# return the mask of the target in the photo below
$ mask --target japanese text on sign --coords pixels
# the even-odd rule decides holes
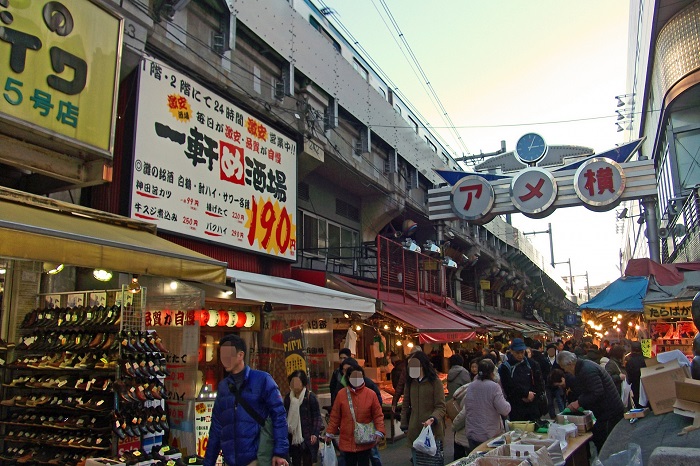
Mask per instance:
[[[185,76],[152,59],[144,59],[141,70],[139,113],[137,128],[131,212],[132,217],[158,224],[159,228],[266,254],[294,260],[296,256],[296,142]]]

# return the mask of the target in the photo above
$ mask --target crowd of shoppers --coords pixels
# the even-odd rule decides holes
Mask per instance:
[[[629,347],[604,341],[599,349],[590,342],[556,341],[544,345],[538,340],[514,338],[505,346],[499,341],[491,347],[480,345],[467,352],[455,353],[447,359],[447,396],[435,364],[442,368],[442,362],[415,347],[406,359],[391,355],[394,366],[391,377],[394,394],[391,409],[399,416],[410,447],[426,426],[431,430],[436,441],[437,453],[433,456],[411,447],[413,466],[443,465],[446,422],[446,400],[456,400],[452,422],[455,459],[465,456],[478,445],[504,432],[504,421],[537,421],[548,415],[553,418],[566,408],[591,410],[596,418],[592,441],[599,452],[613,427],[621,420],[627,408],[638,406],[641,370],[645,363],[639,342],[631,342]],[[219,357],[228,375],[218,385],[204,465],[213,466],[221,453],[227,466],[271,465],[276,466],[310,466],[318,462],[320,442],[336,441],[339,466],[382,466],[377,445],[385,435],[381,393],[376,383],[367,376],[348,348],[339,350],[339,365],[329,379],[331,406],[328,424],[324,432],[318,397],[310,390],[307,373],[297,370],[288,376],[289,391],[284,398],[270,375],[250,368],[244,363],[247,349],[244,341],[236,335],[227,335],[219,342]],[[359,441],[354,428],[358,423],[369,433]],[[622,394],[630,393],[629,403],[624,403]]]

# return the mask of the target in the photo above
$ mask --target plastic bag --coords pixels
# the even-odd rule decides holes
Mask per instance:
[[[632,386],[626,379],[622,381],[621,390],[621,398],[624,406],[627,407],[629,404]]]
[[[430,426],[424,426],[420,434],[413,443],[413,448],[420,452],[428,455],[433,456],[437,453],[437,447],[432,429]]]
[[[328,442],[323,445],[320,451],[322,458],[322,466],[337,466],[337,459],[335,449],[332,442]]]
[[[641,447],[637,444],[633,443],[629,443],[626,450],[615,453],[608,458],[602,461],[597,457],[592,464],[592,466],[643,466]]]

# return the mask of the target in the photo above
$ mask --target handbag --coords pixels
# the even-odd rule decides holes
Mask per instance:
[[[454,420],[461,410],[461,406],[459,402],[454,397],[452,399],[446,402],[446,417],[450,419]]]
[[[545,392],[541,392],[537,397],[536,400],[540,415],[544,415],[548,413],[549,409],[548,408],[548,400],[547,396]]]
[[[371,444],[376,443],[376,439],[375,435],[376,429],[373,422],[367,423],[361,423],[357,422],[352,400],[350,390],[346,389],[349,405],[353,420],[354,426],[354,440],[356,445]]]

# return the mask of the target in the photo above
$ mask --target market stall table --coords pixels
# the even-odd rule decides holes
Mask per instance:
[[[590,462],[587,445],[592,436],[591,432],[586,432],[575,437],[567,439],[567,446],[563,453],[566,466],[589,466]],[[483,443],[473,450],[476,452],[486,452],[494,450],[486,444],[488,444],[499,437],[498,436]],[[456,462],[450,464],[458,464],[458,460]],[[542,438],[546,438],[546,436],[542,436]]]

